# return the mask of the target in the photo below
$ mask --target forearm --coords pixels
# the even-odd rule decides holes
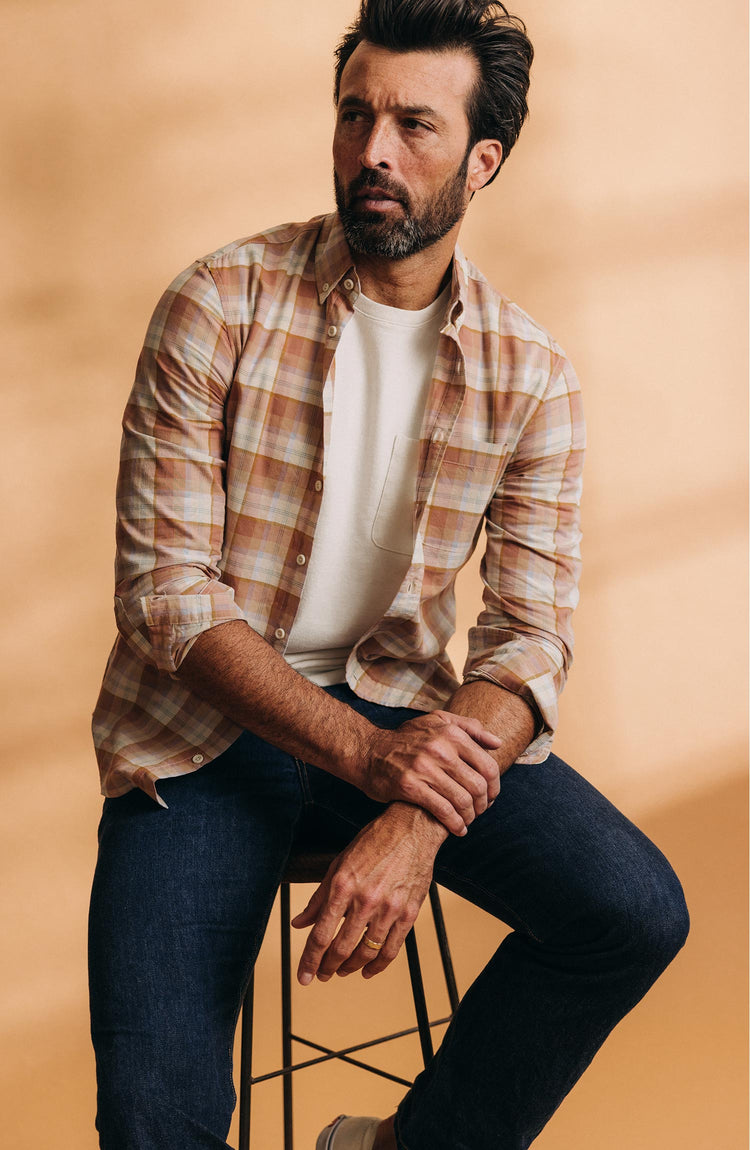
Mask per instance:
[[[178,678],[196,694],[210,703],[233,721],[294,756],[303,759],[355,784],[375,729],[364,717],[294,671],[281,656],[244,621],[232,621],[202,632],[183,660],[178,673]]]
[[[525,750],[534,738],[536,722],[532,709],[521,697],[487,680],[475,680],[460,687],[444,709],[449,712],[477,719],[486,728],[502,740],[500,748],[490,752],[498,765],[501,774],[511,766]]]

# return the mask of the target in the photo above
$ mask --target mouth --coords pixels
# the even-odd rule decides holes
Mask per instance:
[[[389,206],[402,204],[400,200],[379,188],[363,188],[356,193],[354,199],[357,205],[368,210],[380,211],[387,210]]]

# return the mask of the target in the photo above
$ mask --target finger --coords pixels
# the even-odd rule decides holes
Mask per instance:
[[[486,809],[489,803],[489,783],[484,774],[467,763],[464,759],[457,757],[443,767],[443,773],[447,776],[462,790],[466,792],[472,805],[473,814],[480,814]]]
[[[466,764],[459,756],[456,747],[450,739],[436,739],[422,749],[414,759],[412,773],[406,785],[408,801],[421,803],[421,798],[415,799],[408,794],[409,788],[417,794],[424,785],[448,801],[466,825],[473,821],[475,815],[485,809],[487,785],[483,777]]]
[[[358,947],[367,925],[367,912],[361,911],[347,914],[343,924],[322,957],[318,968],[317,977],[322,981],[327,981],[339,970],[342,964],[349,960]]]
[[[337,972],[341,977],[350,974],[363,967],[374,959],[386,945],[391,926],[382,920],[374,921],[367,925],[356,947],[352,952],[349,958],[338,968]],[[381,945],[376,948],[367,944],[380,943]]]
[[[442,768],[432,766],[428,772],[428,777],[424,780],[431,789],[439,794],[450,803],[466,827],[473,821],[477,813],[476,805],[478,801],[467,787],[463,785],[463,777],[471,769],[463,767],[463,772],[458,762],[453,762]],[[480,784],[485,801],[485,805],[480,808],[485,810],[486,802],[486,784]],[[472,781],[471,786],[477,785]]]
[[[316,889],[308,902],[307,906],[291,920],[291,925],[295,928],[299,929],[310,925],[315,921],[321,907],[325,900],[326,894],[324,890],[324,884],[320,884]]]
[[[322,908],[309,934],[298,965],[297,978],[301,985],[309,985],[317,973],[321,959],[333,939],[344,912],[345,907],[340,904],[334,904],[326,903]]]
[[[467,832],[467,824],[463,817],[456,809],[453,804],[438,791],[423,781],[417,780],[412,780],[408,787],[403,788],[403,801],[422,808],[430,814],[445,827],[448,832],[458,837],[463,837]]]
[[[470,768],[471,773],[462,772],[459,776],[459,781],[474,793],[471,780],[475,783],[478,775],[481,779],[480,787],[487,796],[488,803],[496,798],[500,788],[500,772],[499,767],[495,759],[483,749],[478,746],[470,736],[462,731],[456,731],[454,739],[461,761]]]
[[[487,795],[488,802],[494,800],[499,792],[499,782],[500,772],[496,760],[467,733],[461,728],[454,725],[445,731],[445,737],[453,751],[454,759],[446,757],[444,765],[448,769],[449,763],[458,764],[458,771],[451,772],[460,784],[477,797]],[[436,749],[436,758],[441,757]],[[478,808],[477,813],[482,813]]]
[[[494,750],[498,749],[502,745],[503,739],[486,728],[477,719],[450,712],[441,711],[431,713],[440,716],[443,720],[460,727],[481,745]]]
[[[448,772],[477,798],[485,795],[487,786],[492,785],[493,792],[499,776],[499,767],[490,753],[480,745],[457,723],[448,722],[441,725],[423,747],[420,766],[424,773],[431,759],[441,769]],[[470,769],[465,769],[463,763]]]
[[[383,971],[391,964],[398,954],[413,923],[414,919],[403,919],[393,925],[383,947],[376,956],[367,963],[362,969],[362,977],[370,978]]]

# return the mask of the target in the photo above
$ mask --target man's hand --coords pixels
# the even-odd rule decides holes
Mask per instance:
[[[361,775],[355,782],[368,796],[381,802],[403,801],[421,807],[454,834],[461,836],[476,816],[484,812],[499,792],[499,767],[489,752],[501,747],[502,739],[484,728],[478,720],[442,711],[435,711],[406,722],[394,730],[375,729]]]
[[[299,963],[297,978],[302,985],[308,985],[316,975],[323,982],[336,973],[343,975],[363,968],[363,977],[370,977],[382,971],[393,961],[416,917],[429,889],[435,856],[446,835],[445,830],[420,809],[396,803],[366,827],[336,859],[304,910],[291,921],[295,928],[312,927]],[[384,944],[379,950],[371,949],[362,941],[365,933],[371,941]]]

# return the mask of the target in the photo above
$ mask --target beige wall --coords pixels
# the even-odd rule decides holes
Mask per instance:
[[[647,1001],[625,1022],[538,1143],[548,1149],[741,1150],[745,1147],[745,437],[745,11],[739,0],[641,0],[629,5],[526,0],[521,9],[537,47],[531,119],[502,177],[472,205],[464,245],[494,282],[553,331],[575,362],[584,386],[590,435],[585,512],[585,575],[575,664],[556,748],[643,825],[671,857],[685,882],[695,924],[690,944]],[[111,637],[112,506],[119,419],[148,315],[163,286],[191,259],[247,232],[329,208],[330,53],[354,0],[274,6],[259,0],[133,0],[128,4],[10,0],[3,5],[3,296],[5,537],[2,686],[4,753],[0,831],[4,941],[0,952],[3,1137],[14,1148],[92,1149],[93,1076],[86,1029],[84,928],[99,799],[86,725]],[[326,1068],[300,1085],[299,1145],[340,1108],[384,1109],[396,1099],[390,1086]],[[496,944],[496,926],[454,899],[447,906],[463,985]],[[402,1004],[402,970],[350,993],[357,1036]],[[341,1016],[339,986],[313,988],[299,1008],[312,1017]],[[276,1096],[269,1088],[258,1113],[266,1128],[255,1149],[278,1145]],[[460,630],[476,611],[477,571],[462,578]],[[273,980],[274,947],[261,960],[261,977]],[[391,1056],[413,1073],[413,1051]]]

